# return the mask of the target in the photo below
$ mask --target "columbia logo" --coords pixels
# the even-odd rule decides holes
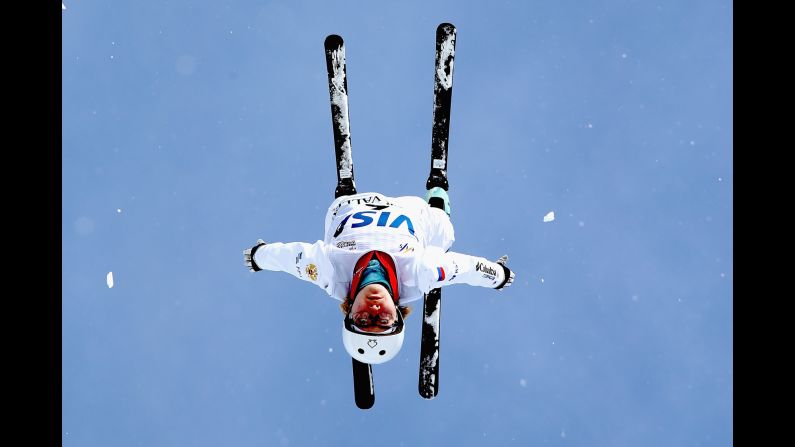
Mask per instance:
[[[486,264],[479,262],[476,265],[476,271],[478,271],[489,274],[490,275],[496,275],[497,273],[495,269],[487,266]]]

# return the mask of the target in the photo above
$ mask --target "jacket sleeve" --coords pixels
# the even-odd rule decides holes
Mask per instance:
[[[449,251],[445,253],[440,247],[427,247],[417,263],[417,280],[418,286],[423,293],[428,293],[431,289],[456,284],[465,284],[482,287],[497,288],[505,281],[504,269],[497,263],[484,258]]]
[[[331,286],[334,273],[332,265],[327,255],[324,242],[319,240],[312,244],[297,242],[285,243],[273,242],[260,247],[254,254],[254,260],[258,266],[264,270],[279,271],[286,272],[297,278],[314,283],[331,294]]]

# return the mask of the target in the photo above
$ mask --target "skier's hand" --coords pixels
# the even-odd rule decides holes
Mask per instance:
[[[245,265],[250,271],[254,272],[262,270],[256,263],[254,260],[254,255],[257,249],[266,244],[264,240],[258,238],[256,245],[243,251]]]
[[[505,265],[508,259],[508,255],[503,255],[495,262],[500,265],[504,270],[505,279],[503,283],[494,289],[501,290],[508,287],[513,283],[515,275],[509,268]]]

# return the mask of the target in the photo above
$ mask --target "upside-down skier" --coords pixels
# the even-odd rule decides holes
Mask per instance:
[[[361,409],[370,409],[376,399],[371,365],[385,362],[395,357],[401,349],[404,338],[404,318],[411,312],[407,304],[423,297],[418,392],[424,399],[433,399],[439,391],[439,366],[441,287],[454,284],[467,284],[500,290],[512,285],[514,274],[506,265],[507,255],[494,262],[484,258],[449,251],[454,241],[454,233],[450,218],[449,184],[447,178],[448,143],[456,28],[451,23],[442,23],[436,28],[431,167],[425,186],[427,193],[424,199],[410,196],[390,197],[373,192],[359,194],[356,189],[351,148],[345,49],[342,37],[335,34],[328,35],[324,42],[337,173],[335,199],[326,213],[324,239],[311,244],[300,242],[266,244],[262,239],[243,252],[245,264],[251,271],[269,270],[286,272],[302,280],[313,282],[339,301],[344,316],[342,328],[343,345],[351,356],[355,403]]]
[[[379,364],[394,358],[400,350],[404,339],[404,318],[411,311],[407,304],[420,299],[432,289],[457,284],[466,284],[500,290],[512,285],[515,274],[506,266],[507,256],[491,261],[485,258],[449,251],[454,241],[454,230],[449,216],[450,204],[447,192],[439,187],[430,189],[425,199],[411,196],[389,197],[379,193],[371,192],[338,197],[330,206],[325,217],[325,238],[314,243],[293,242],[287,243],[259,241],[243,252],[246,266],[252,271],[268,270],[286,272],[302,280],[313,283],[341,302],[340,307],[344,315],[342,337],[345,349],[355,359],[366,364]],[[444,209],[428,206],[431,200],[442,201]]]

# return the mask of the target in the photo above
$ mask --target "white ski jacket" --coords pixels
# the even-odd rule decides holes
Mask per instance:
[[[454,241],[454,230],[449,218],[444,211],[431,207],[420,197],[406,196],[393,198],[374,192],[338,197],[328,209],[325,219],[325,238],[312,244],[300,242],[283,243],[273,242],[258,248],[254,255],[254,261],[261,269],[286,272],[300,279],[311,282],[324,289],[333,298],[344,301],[348,293],[355,263],[366,252],[377,250],[388,253],[394,258],[399,284],[399,301],[401,305],[420,299],[433,288],[463,283],[475,286],[495,288],[504,282],[504,270],[500,265],[487,259],[448,251]]]

